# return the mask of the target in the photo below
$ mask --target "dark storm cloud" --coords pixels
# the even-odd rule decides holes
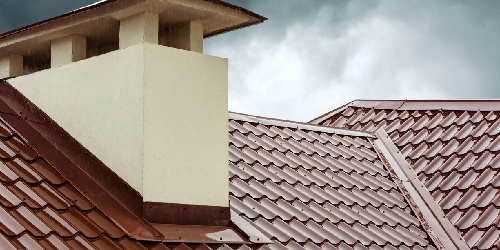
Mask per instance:
[[[29,25],[55,16],[60,15],[89,4],[96,2],[95,0],[0,0],[0,34],[11,30]]]
[[[488,98],[500,98],[500,30],[500,1],[398,1],[394,0],[366,1],[252,1],[234,1],[270,18],[268,23],[207,40],[207,53],[230,58],[230,108],[237,111],[290,119],[307,120],[357,98],[383,99]]]
[[[270,18],[266,23],[205,40],[205,53],[229,58],[230,68],[229,106],[231,110],[246,113],[305,121],[357,98],[383,99],[476,98],[500,98],[500,5],[500,1],[481,1],[421,0],[415,1],[377,0],[227,0]],[[0,33],[58,15],[95,2],[90,0],[0,0]]]

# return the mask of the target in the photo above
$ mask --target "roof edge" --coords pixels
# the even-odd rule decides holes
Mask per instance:
[[[417,100],[419,99],[411,100],[377,100],[355,99],[350,106],[362,108],[385,109],[408,110],[447,110],[451,111],[455,110],[466,111],[500,111],[500,99],[461,99],[439,100]]]
[[[412,168],[383,129],[375,131],[378,138],[372,143],[384,164],[388,169],[396,184],[397,184],[411,208],[432,240],[439,249],[446,249],[469,250],[471,249],[458,231],[447,217],[442,209],[431,195]]]
[[[318,124],[324,121],[341,112],[348,108],[348,107],[354,102],[352,101],[337,108],[333,110],[311,120],[309,123]]]
[[[280,119],[257,116],[239,113],[233,112],[229,112],[229,119],[243,121],[248,122],[252,122],[267,125],[297,129],[314,131],[342,135],[351,136],[372,138],[376,138],[375,134],[370,132],[366,132],[354,130],[343,129],[324,126],[313,124]]]
[[[377,109],[404,110],[412,111],[415,110],[436,110],[459,111],[500,111],[500,99],[461,99],[439,100],[423,99],[407,100],[399,100],[395,99],[391,100],[371,99],[355,99],[355,100],[341,106],[316,118],[312,119],[309,123],[318,124],[329,119],[335,115],[343,111],[349,107]]]
[[[86,11],[93,10],[106,5],[107,5],[120,0],[106,0],[104,1],[89,5],[85,7],[81,8],[38,22],[22,27],[0,34],[0,39],[2,39],[31,29],[39,26],[47,24],[51,22],[78,14]],[[269,19],[249,10],[242,7],[225,2],[221,0],[201,0],[203,1],[212,3],[239,11],[251,16],[253,20],[244,23],[207,34],[203,37],[206,38],[210,37],[231,31],[247,27],[261,23]]]

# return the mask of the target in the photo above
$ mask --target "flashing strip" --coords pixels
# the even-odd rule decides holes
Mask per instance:
[[[229,119],[248,122],[257,123],[270,126],[274,126],[291,128],[296,129],[307,130],[342,135],[358,137],[377,138],[373,133],[344,129],[330,127],[306,123],[284,120],[262,117],[231,112],[229,112]]]
[[[500,110],[500,99],[465,99],[463,100],[355,100],[349,105],[353,107],[364,108],[383,109],[406,110],[410,111],[415,110],[433,110],[464,111],[469,111],[473,112],[478,111],[496,111]]]
[[[309,123],[315,124],[319,124],[324,121],[329,119],[335,115],[344,111],[349,107],[351,106],[352,102],[350,102],[331,111],[327,113],[313,119],[314,120],[309,121]]]
[[[393,177],[395,182],[401,190],[406,199],[422,225],[429,235],[432,240],[439,249],[449,249],[469,250],[471,249],[454,226],[446,216],[442,209],[437,203],[426,188],[418,178],[416,173],[402,155],[383,129],[381,129],[376,132],[378,139],[374,140],[375,149]]]
[[[469,111],[473,112],[478,111],[500,111],[500,99],[475,99],[453,100],[371,100],[357,99],[351,102],[350,102],[312,120],[308,123],[318,124],[328,119],[350,107],[360,108],[375,109],[404,110],[410,111],[421,110],[436,110],[459,111]]]

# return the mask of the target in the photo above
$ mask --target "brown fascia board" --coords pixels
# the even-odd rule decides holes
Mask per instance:
[[[87,196],[105,214],[133,238],[140,240],[161,241],[161,234],[143,219],[142,212],[143,197],[69,134],[59,126],[47,115],[6,81],[0,81],[0,117],[16,130],[25,141],[58,171],[70,181],[79,191]]]
[[[388,169],[395,182],[399,187],[408,203],[426,231],[432,240],[439,249],[460,250],[470,250],[470,248],[457,229],[453,225],[447,217],[441,207],[437,203],[423,184],[419,179],[413,169],[401,154],[395,145],[384,130],[381,129],[376,132],[378,138],[371,141],[384,164]]]
[[[204,38],[206,38],[214,36],[231,31],[247,27],[261,23],[267,20],[267,18],[260,15],[249,10],[226,2],[219,0],[201,0],[203,1],[213,3],[222,6],[230,8],[247,14],[252,17],[250,20],[244,23],[209,33],[204,35]],[[103,2],[102,2],[79,9],[45,20],[23,27],[10,31],[0,34],[0,39],[4,38],[20,33],[24,32],[36,27],[42,26],[54,21],[73,16],[86,11],[93,10],[112,3],[118,1],[123,1],[121,0],[108,0]]]

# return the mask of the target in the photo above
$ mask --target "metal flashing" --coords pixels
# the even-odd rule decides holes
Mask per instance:
[[[13,170],[0,161],[0,244],[3,236],[14,242],[23,231],[13,234],[15,228],[3,227],[3,221],[13,219],[7,215],[2,213],[3,209],[11,210],[17,207],[25,212],[29,211],[43,217],[41,222],[33,218],[31,225],[24,230],[41,239],[47,238],[54,232],[58,235],[67,238],[73,236],[101,244],[106,240],[116,247],[89,244],[80,248],[72,246],[68,249],[124,249],[118,245],[127,244],[126,249],[143,249],[139,241],[148,243],[161,242],[184,244],[215,244],[212,249],[224,248],[225,244],[250,245],[257,247],[263,243],[251,239],[256,233],[255,228],[247,227],[240,222],[229,222],[230,214],[229,208],[214,208],[194,207],[195,218],[202,222],[213,217],[222,218],[224,226],[172,225],[152,223],[144,218],[142,197],[117,176],[93,155],[6,81],[0,81],[0,160],[17,161],[13,166],[20,177],[9,179],[2,174]],[[23,188],[15,193],[25,197],[19,198],[19,204],[4,202],[3,195],[12,195],[8,198],[14,202],[13,194],[2,191],[3,185],[11,186],[24,185],[29,184],[29,189]],[[159,218],[149,218],[154,221],[172,217],[172,207],[164,204],[148,204],[152,209],[148,215],[153,217],[156,209],[161,209]],[[16,151],[12,151],[1,144],[7,138]],[[53,190],[46,186],[47,182],[54,185],[57,190]],[[43,171],[48,175],[37,175],[35,171]],[[176,228],[174,234],[164,228]],[[33,166],[23,167],[22,162]],[[51,203],[44,206],[45,199]],[[188,214],[193,214],[190,208]]]
[[[404,158],[384,130],[380,129],[375,132],[379,139],[374,140],[374,145],[385,164],[385,166],[389,168],[390,172],[410,205],[417,216],[438,248],[443,249],[450,249],[469,250],[471,249],[463,238],[447,217],[439,205],[435,201],[429,192],[420,181],[418,177],[411,167]]]
[[[149,222],[154,223],[184,225],[193,225],[216,226],[230,226],[230,207],[209,206],[203,205],[179,204],[152,202],[144,202],[144,216]]]
[[[318,124],[322,121],[326,120],[339,113],[342,112],[349,107],[352,103],[353,102],[350,102],[335,109],[320,116],[313,119],[314,120],[312,120],[308,122],[314,124]]]
[[[334,128],[326,126],[317,125],[292,121],[256,116],[238,113],[233,112],[229,112],[229,119],[247,122],[259,123],[265,125],[284,127],[295,129],[314,131],[334,134],[351,136],[360,137],[375,138],[374,133],[351,130]]]
[[[399,188],[394,182],[374,148],[370,137],[338,134],[313,130],[294,129],[297,123],[288,124],[280,120],[262,119],[231,113],[229,124],[229,140],[230,202],[232,210],[273,241],[273,249],[436,249],[435,245],[410,208]]]
[[[467,100],[462,100],[354,100],[350,106],[354,107],[380,109],[403,110],[447,110],[451,111],[455,110],[472,111],[494,111],[499,110],[500,100],[496,99],[471,99]]]

